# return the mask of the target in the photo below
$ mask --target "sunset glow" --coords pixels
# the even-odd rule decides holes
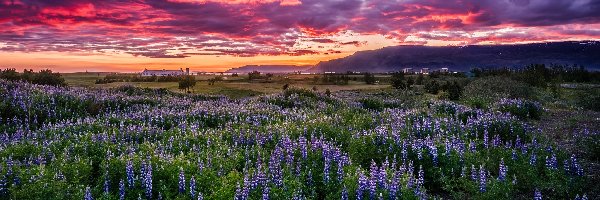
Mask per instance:
[[[600,2],[588,0],[502,0],[495,1],[467,0],[438,1],[434,0],[270,0],[152,0],[127,1],[105,0],[0,0],[0,68],[13,67],[21,70],[25,68],[39,69],[48,68],[63,72],[88,71],[107,71],[136,72],[146,68],[156,69],[189,67],[195,71],[224,71],[231,68],[249,64],[273,64],[312,65],[319,62],[350,55],[357,51],[400,45],[431,45],[504,44],[551,41],[580,40],[600,40]]]

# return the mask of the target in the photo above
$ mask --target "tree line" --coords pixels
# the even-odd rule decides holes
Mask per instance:
[[[17,72],[16,68],[8,68],[0,71],[0,79],[3,79],[11,81],[22,81],[42,85],[63,86],[67,85],[64,79],[60,73],[56,73],[51,71],[50,69],[46,69],[35,72],[31,69],[26,69],[21,73]]]

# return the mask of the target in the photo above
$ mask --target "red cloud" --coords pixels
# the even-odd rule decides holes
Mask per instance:
[[[556,40],[576,38],[599,39],[600,3],[595,1],[556,0],[552,1],[536,0],[486,1],[474,0],[452,0],[444,1],[428,0],[416,1],[394,0],[301,0],[155,0],[133,1],[109,0],[100,1],[88,0],[0,0],[0,45],[4,44],[1,51],[50,51],[107,53],[117,51],[139,56],[179,58],[194,55],[228,55],[245,56],[268,55],[301,55],[333,52],[311,50],[297,47],[298,42],[307,41],[340,45],[364,45],[362,42],[341,43],[321,37],[334,36],[348,30],[358,34],[381,34],[404,43],[413,43],[416,41],[404,41],[409,35],[423,39],[457,41],[472,43],[491,41],[501,42]],[[513,27],[526,30],[513,33],[494,32],[507,27]],[[444,36],[429,34],[436,31],[446,32]],[[477,36],[473,34],[483,31],[492,32]],[[186,49],[184,53],[175,49]]]

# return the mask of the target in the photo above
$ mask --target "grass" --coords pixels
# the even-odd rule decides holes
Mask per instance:
[[[225,76],[223,81],[217,82],[213,85],[209,85],[207,80],[216,77],[215,75],[198,75],[194,77],[198,80],[196,85],[192,90],[193,93],[213,95],[223,95],[232,98],[240,98],[256,96],[264,94],[273,94],[282,91],[284,85],[287,84],[291,87],[301,88],[311,90],[316,87],[317,91],[323,92],[328,89],[332,92],[351,90],[377,90],[389,88],[389,85],[368,85],[363,82],[357,81],[350,81],[348,85],[327,85],[315,84],[312,80],[315,75],[277,75],[268,81],[247,81],[245,76],[234,77],[230,76]],[[112,88],[124,85],[131,85],[143,88],[164,88],[176,92],[184,92],[178,89],[178,83],[174,82],[118,82],[106,84],[95,84],[95,80],[103,78],[106,75],[102,73],[68,73],[62,75],[69,86],[100,88]]]

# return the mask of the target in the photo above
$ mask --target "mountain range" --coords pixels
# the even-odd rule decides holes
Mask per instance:
[[[474,67],[521,67],[532,64],[541,64],[582,65],[590,70],[600,70],[600,41],[570,41],[566,42],[556,42],[502,45],[478,45],[456,46],[415,46],[411,45],[387,47],[375,50],[361,51],[347,57],[321,62],[307,72],[345,72],[349,71],[370,72],[387,72],[400,71],[404,68],[418,69],[423,68],[437,69],[442,68],[448,68],[452,71],[467,71]]]
[[[374,50],[360,51],[346,57],[321,62],[313,66],[277,65],[248,65],[237,68],[233,68],[227,71],[231,73],[248,73],[254,71],[258,71],[262,73],[288,73],[301,71],[314,73],[333,72],[343,73],[348,71],[377,73],[401,71],[405,68],[412,68],[416,70],[427,68],[434,70],[442,68],[448,68],[452,71],[468,71],[473,67],[487,68],[510,67],[523,67],[531,64],[562,65],[581,65],[592,71],[600,71],[600,41],[567,41],[563,42],[554,42],[504,45],[477,45],[455,46],[435,46],[407,45],[387,47]]]

